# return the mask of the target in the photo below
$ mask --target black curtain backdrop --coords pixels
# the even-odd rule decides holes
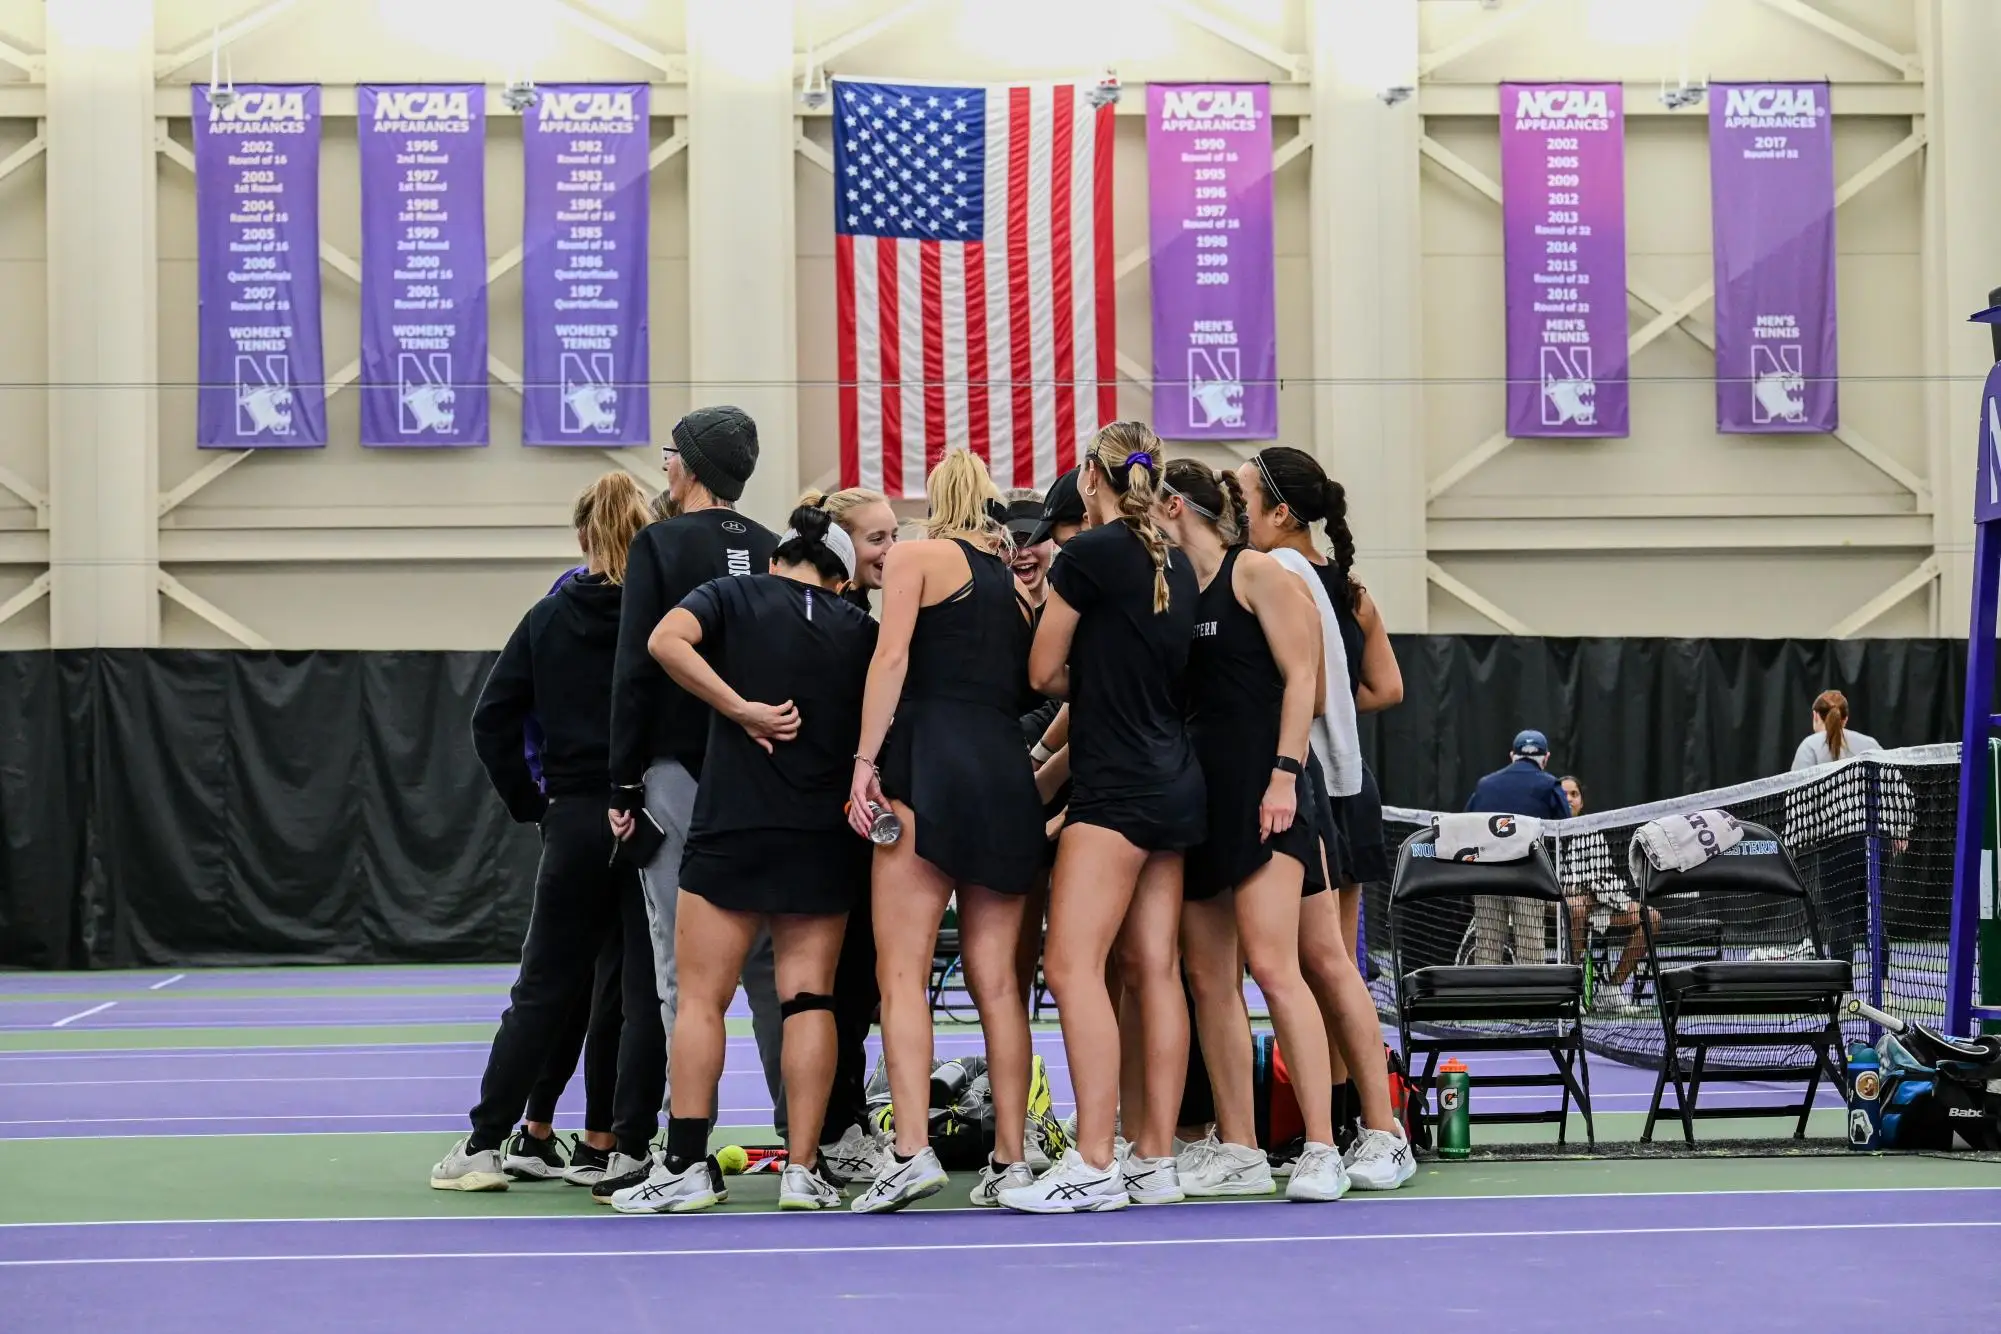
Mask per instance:
[[[103,650],[0,653],[0,967],[75,968],[312,962],[502,961],[518,955],[538,845],[534,831],[509,823],[470,749],[469,715],[493,655],[485,653]],[[1596,810],[1675,796],[1784,770],[1806,729],[1813,695],[1834,687],[1850,696],[1854,726],[1891,746],[1956,740],[1963,690],[1964,640],[1779,641],[1395,636],[1407,694],[1400,708],[1363,723],[1363,744],[1390,804],[1457,809],[1479,775],[1503,764],[1514,732],[1536,726],[1551,737],[1554,771],[1578,773]]]

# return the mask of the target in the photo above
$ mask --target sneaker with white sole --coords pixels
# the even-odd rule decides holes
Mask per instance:
[[[1598,990],[1593,999],[1591,1010],[1594,1015],[1613,1017],[1626,1017],[1637,1013],[1640,1008],[1622,989],[1607,985]]]
[[[1287,1200],[1305,1202],[1331,1202],[1343,1198],[1350,1186],[1350,1179],[1337,1149],[1333,1146],[1309,1141],[1296,1163],[1285,1192]]]
[[[615,1151],[597,1149],[581,1142],[574,1144],[568,1165],[562,1175],[564,1181],[571,1186],[589,1188],[603,1180]]]
[[[1191,1141],[1175,1140],[1175,1149],[1178,1172],[1184,1176],[1199,1169],[1222,1145],[1215,1128],[1212,1124],[1203,1138]]]
[[[976,1207],[994,1207],[1000,1204],[1000,1193],[1005,1190],[1032,1185],[1035,1179],[1035,1173],[1027,1161],[999,1166],[990,1157],[987,1163],[981,1168],[978,1179],[970,1194],[970,1204]]]
[[[1197,1145],[1189,1159],[1184,1162],[1180,1175],[1181,1187],[1190,1198],[1208,1198],[1265,1195],[1273,1193],[1276,1188],[1269,1161],[1264,1151],[1253,1147],[1218,1141],[1212,1146],[1206,1141]]]
[[[1000,1194],[1000,1203],[1011,1210],[1039,1214],[1113,1211],[1127,1207],[1131,1200],[1125,1189],[1121,1165],[1117,1162],[1102,1170],[1089,1164],[1076,1149],[1071,1149],[1048,1171],[1026,1185],[1004,1190]]]
[[[891,1143],[865,1126],[851,1124],[837,1142],[820,1146],[818,1164],[821,1175],[833,1185],[843,1186],[856,1182],[872,1181],[879,1174],[890,1157]]]
[[[818,1167],[810,1168],[797,1164],[788,1163],[782,1171],[778,1208],[789,1211],[806,1211],[836,1209],[843,1203],[840,1190],[825,1177]]]
[[[884,1166],[865,1191],[852,1202],[851,1209],[858,1213],[889,1212],[899,1210],[916,1201],[934,1195],[947,1184],[948,1178],[934,1151],[928,1146],[907,1160],[900,1161],[892,1154],[888,1156]]]
[[[712,1157],[694,1161],[680,1172],[671,1171],[664,1159],[657,1159],[648,1177],[641,1184],[618,1191],[610,1199],[617,1212],[631,1214],[687,1213],[705,1210],[728,1200],[728,1191],[723,1188],[720,1168]]]
[[[504,1169],[502,1154],[498,1149],[468,1153],[469,1139],[462,1139],[431,1169],[430,1184],[433,1189],[475,1192],[505,1191],[510,1181]]]
[[[593,1202],[611,1205],[614,1194],[645,1183],[655,1164],[650,1156],[637,1158],[614,1150],[598,1180],[590,1186]]]
[[[531,1136],[524,1127],[509,1140],[503,1160],[503,1169],[510,1178],[523,1181],[560,1179],[569,1165],[560,1138],[552,1133],[546,1140]]]
[[[1394,1191],[1409,1181],[1416,1175],[1414,1155],[1404,1136],[1393,1132],[1365,1129],[1352,1150],[1344,1158],[1343,1163],[1353,1189],[1364,1191]]]
[[[1178,1177],[1176,1159],[1172,1157],[1149,1158],[1135,1152],[1127,1155],[1118,1164],[1122,1173],[1122,1183],[1132,1203],[1143,1205],[1180,1203],[1186,1196]]]

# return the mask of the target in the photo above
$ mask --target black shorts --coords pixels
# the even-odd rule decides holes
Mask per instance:
[[[873,845],[846,827],[833,830],[765,829],[692,833],[681,863],[679,886],[727,911],[764,914],[828,915],[848,913],[869,890]]]
[[[1207,819],[1206,791],[1200,766],[1192,763],[1155,792],[1101,795],[1073,786],[1065,826],[1088,825],[1110,829],[1147,852],[1182,852],[1204,841]]]
[[[1306,767],[1307,781],[1302,790],[1320,855],[1308,866],[1302,889],[1302,897],[1309,897],[1343,882],[1345,845],[1335,813],[1333,800],[1328,796],[1324,772],[1315,756],[1309,751]],[[1319,858],[1324,858],[1325,873]]]
[[[1385,883],[1392,879],[1383,821],[1383,805],[1375,776],[1365,763],[1363,767],[1361,788],[1355,795],[1333,798],[1335,822],[1340,831],[1343,848],[1343,884]]]

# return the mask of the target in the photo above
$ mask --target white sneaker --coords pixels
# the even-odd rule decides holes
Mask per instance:
[[[782,1210],[824,1210],[838,1208],[842,1201],[841,1193],[818,1169],[790,1163],[782,1171],[778,1208]]]
[[[1339,1200],[1350,1188],[1350,1179],[1337,1149],[1330,1145],[1308,1142],[1295,1166],[1286,1190],[1286,1198],[1293,1201],[1328,1202]]]
[[[1634,1015],[1639,1008],[1622,989],[1607,985],[1599,989],[1594,996],[1591,1009],[1594,1015],[1620,1017]]]
[[[1178,1178],[1175,1157],[1150,1158],[1131,1152],[1119,1164],[1125,1191],[1133,1203],[1145,1205],[1180,1203],[1186,1196]]]
[[[681,1172],[672,1172],[663,1159],[657,1159],[646,1181],[638,1185],[617,1191],[611,1198],[612,1205],[618,1212],[630,1214],[687,1213],[705,1210],[727,1200],[728,1196],[710,1159],[705,1158],[694,1162]]]
[[[1032,1185],[1035,1180],[1035,1173],[1027,1161],[999,1167],[991,1159],[982,1167],[978,1180],[971,1193],[970,1202],[975,1207],[994,1207],[1000,1204],[1000,1193],[1005,1190]]]
[[[1215,1128],[1212,1124],[1203,1139],[1192,1141],[1175,1140],[1178,1172],[1184,1177],[1201,1169],[1203,1163],[1215,1153],[1222,1145]]]
[[[1123,1172],[1117,1163],[1106,1169],[1094,1168],[1074,1149],[1070,1149],[1050,1170],[1024,1186],[1002,1190],[999,1203],[1010,1209],[1030,1213],[1102,1212],[1123,1209],[1131,1202],[1123,1184]]]
[[[1051,1117],[1030,1114],[1026,1122],[1024,1140],[1025,1161],[1032,1171],[1038,1173],[1048,1169],[1052,1164],[1073,1141],[1064,1124]]]
[[[1416,1172],[1414,1156],[1408,1143],[1399,1133],[1365,1129],[1342,1161],[1353,1189],[1364,1191],[1394,1191],[1412,1179]]]
[[[861,1126],[850,1125],[837,1143],[819,1146],[819,1173],[831,1184],[842,1186],[858,1181],[870,1181],[880,1174],[890,1155],[890,1144],[884,1138]]]
[[[851,1209],[858,1213],[886,1212],[899,1210],[916,1201],[934,1195],[945,1186],[948,1178],[934,1151],[927,1147],[906,1161],[899,1163],[892,1153],[886,1157],[884,1166],[865,1191],[852,1202]]]
[[[1255,1147],[1217,1141],[1211,1148],[1206,1142],[1196,1146],[1200,1157],[1184,1165],[1181,1175],[1182,1189],[1192,1198],[1264,1195],[1273,1193],[1276,1188],[1267,1156],[1264,1151]]]
[[[498,1149],[471,1153],[467,1151],[469,1139],[461,1139],[431,1170],[430,1185],[433,1189],[478,1192],[507,1190],[509,1182],[503,1164],[502,1154]]]

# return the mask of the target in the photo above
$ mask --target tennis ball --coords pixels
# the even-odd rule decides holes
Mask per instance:
[[[742,1147],[734,1145],[728,1145],[719,1150],[715,1156],[718,1164],[725,1174],[742,1174],[748,1166],[748,1155]]]

